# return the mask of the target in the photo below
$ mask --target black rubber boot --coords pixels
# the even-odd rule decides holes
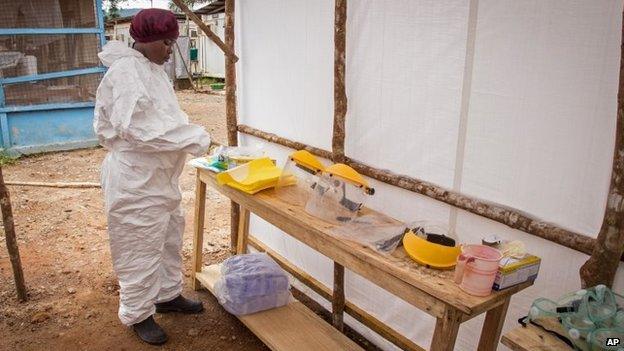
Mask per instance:
[[[166,334],[162,328],[156,323],[152,315],[143,321],[132,325],[133,329],[140,339],[149,344],[156,345],[161,345],[167,342],[168,338]]]
[[[158,313],[165,313],[176,312],[188,314],[196,314],[200,313],[204,310],[203,305],[201,301],[195,301],[187,299],[181,295],[172,300],[167,302],[155,304],[157,314]]]

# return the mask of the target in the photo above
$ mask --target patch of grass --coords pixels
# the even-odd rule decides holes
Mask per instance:
[[[223,83],[224,81],[225,80],[221,78],[207,77],[200,77],[202,78],[198,78],[197,81],[200,85],[205,86],[215,83]]]
[[[9,155],[6,151],[2,150],[0,150],[0,166],[3,166],[15,164],[17,161],[18,157]]]

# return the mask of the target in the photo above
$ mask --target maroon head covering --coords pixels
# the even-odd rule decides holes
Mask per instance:
[[[170,11],[162,9],[151,8],[142,10],[136,14],[132,20],[130,27],[130,34],[133,39],[140,43],[146,43],[166,39],[176,40],[179,34],[179,28],[176,16]]]

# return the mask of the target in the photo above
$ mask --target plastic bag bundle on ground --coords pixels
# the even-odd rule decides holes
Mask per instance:
[[[228,312],[237,315],[245,315],[286,305],[291,298],[289,278],[277,263],[264,253],[253,253],[234,256],[223,262],[221,270],[221,276],[215,285],[215,294],[220,302]]]

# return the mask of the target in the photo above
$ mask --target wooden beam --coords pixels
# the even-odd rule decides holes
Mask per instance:
[[[347,109],[347,100],[345,84],[345,63],[346,41],[347,0],[335,0],[334,53],[334,113],[333,130],[332,147],[333,161],[339,163],[343,163],[345,156],[344,145],[345,147],[345,120]]]
[[[438,186],[434,184],[411,177],[397,174],[390,171],[372,167],[359,161],[347,158],[346,163],[364,175],[401,188],[427,196],[455,207],[498,222],[514,228],[590,255],[594,245],[594,239],[590,237],[561,228],[513,209],[497,204],[476,199]]]
[[[173,0],[171,1],[190,18],[206,35],[209,38],[223,51],[226,56],[236,62],[238,61],[238,57],[235,54],[233,49],[225,44],[217,35],[213,33],[207,25],[193,12],[180,0]],[[227,14],[227,1],[226,3],[226,16]]]
[[[624,251],[624,24],[623,22],[622,35],[620,69],[615,145],[612,175],[604,219],[591,256],[585,264],[580,269],[581,282],[583,287],[589,287],[601,284],[612,286],[619,263],[619,259]]]
[[[424,349],[388,326],[356,305],[345,299],[345,312],[350,315],[358,321],[397,346],[403,350],[416,351],[423,351]],[[328,301],[332,301],[332,291],[322,283],[301,269],[295,266],[282,256],[251,235],[248,238],[249,245],[261,252],[265,252],[277,262],[282,268],[322,297]]]
[[[291,148],[297,150],[306,150],[320,157],[332,160],[332,152],[318,148],[284,138],[272,133],[265,132],[249,126],[245,125],[239,124],[237,128],[239,132],[257,137],[265,140],[271,142]]]
[[[335,328],[342,332],[344,331],[344,323],[343,318],[345,307],[344,275],[344,266],[334,262],[334,279],[333,283],[332,306],[332,323]]]
[[[231,57],[226,57],[225,62],[225,78],[226,100],[226,121],[228,146],[238,146],[237,116],[236,73],[236,60]],[[234,29],[235,21],[235,0],[226,0],[225,5],[225,43],[227,47],[234,51],[235,45],[235,33]],[[240,206],[231,201],[230,215],[231,219],[231,230],[230,235],[231,241],[230,249],[231,253],[235,253],[237,247],[240,218]]]
[[[564,229],[504,206],[476,199],[415,178],[372,167],[356,160],[346,157],[345,162],[362,174],[382,182],[415,192],[483,217],[502,223],[512,228],[517,229],[589,255],[593,250],[595,239],[587,236]],[[255,136],[259,138],[291,148],[299,150],[304,149],[321,157],[332,159],[332,153],[327,151],[294,141],[244,125],[239,125],[238,130],[243,133]]]
[[[21,262],[18,245],[16,237],[12,211],[9,192],[4,182],[2,171],[2,167],[0,167],[0,205],[1,209],[6,241],[7,250],[9,254],[10,260],[12,266],[18,299],[23,302],[27,300],[27,294]]]

